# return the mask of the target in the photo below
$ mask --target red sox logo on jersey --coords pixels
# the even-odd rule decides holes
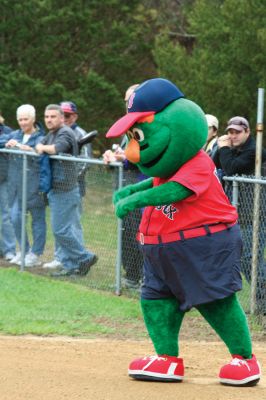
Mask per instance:
[[[161,210],[164,216],[171,220],[174,220],[174,215],[178,210],[172,204],[168,205],[156,206],[155,209],[159,211]]]

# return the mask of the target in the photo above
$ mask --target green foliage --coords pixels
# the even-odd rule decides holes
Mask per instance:
[[[97,139],[101,150],[107,146],[104,135],[111,123],[124,112],[123,96],[128,86],[148,78],[155,72],[151,54],[155,32],[156,14],[153,9],[146,9],[140,0],[133,0],[128,4],[121,0],[106,0],[102,1],[80,0],[72,2],[49,0],[12,1],[12,8],[9,1],[1,1],[2,24],[0,28],[1,58],[1,66],[0,74],[2,95],[0,102],[0,108],[8,124],[16,128],[15,111],[21,103],[32,103],[36,107],[39,118],[42,118],[44,108],[47,104],[69,99],[77,103],[80,113],[80,124],[88,130],[96,129],[102,133],[102,138]]]
[[[90,71],[85,77],[81,78],[76,90],[72,94],[71,99],[75,100],[79,106],[79,110],[82,117],[79,121],[83,121],[82,126],[86,127],[87,131],[91,131],[96,127],[99,132],[104,133],[98,138],[93,142],[98,144],[97,148],[100,149],[100,154],[110,145],[109,141],[105,138],[106,127],[110,126],[124,111],[124,103],[123,98],[114,84],[106,80],[100,75],[93,71]]]
[[[19,70],[13,71],[5,66],[1,66],[0,69],[1,93],[1,110],[6,119],[6,123],[11,125],[12,127],[16,128],[15,118],[17,106],[28,103],[37,106],[37,119],[43,120],[43,111],[46,105],[51,102],[59,102],[67,91],[62,84],[58,82],[54,82],[53,86],[46,86],[45,82],[39,79],[30,77],[27,73],[18,71]]]
[[[162,76],[172,80],[193,100],[200,104],[206,112],[217,115],[222,124],[233,115],[240,114],[249,118],[254,128],[256,115],[257,87],[265,87],[266,79],[266,25],[265,2],[261,0],[167,0],[163,2],[156,0],[133,0],[129,3],[122,0],[76,0],[71,2],[50,0],[1,0],[1,23],[0,27],[1,61],[0,73],[1,89],[0,108],[8,124],[16,128],[15,112],[17,107],[23,103],[32,103],[36,107],[38,118],[42,119],[44,107],[48,104],[70,99],[78,104],[80,111],[80,125],[89,130],[97,129],[101,133],[94,146],[100,154],[110,143],[105,140],[105,134],[111,123],[124,113],[123,95],[129,85],[157,76]]]
[[[188,47],[178,42],[169,41],[169,36],[157,37],[154,53],[159,69],[159,74],[165,75],[176,82],[184,91],[188,97],[200,104],[206,113],[215,114],[224,124],[232,115],[242,115],[247,117],[254,127],[256,119],[257,87],[265,87],[266,79],[265,61],[266,63],[265,30],[266,23],[265,6],[263,0],[227,0],[223,1],[197,0],[194,5],[187,13],[187,31],[193,35],[194,39]]]

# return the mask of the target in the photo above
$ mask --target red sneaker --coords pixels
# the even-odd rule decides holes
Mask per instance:
[[[184,376],[184,372],[183,359],[172,356],[162,355],[160,356],[149,356],[133,360],[129,366],[128,373],[132,378],[139,380],[159,381],[174,382],[181,382]]]
[[[245,359],[241,356],[237,355],[233,355],[232,361],[221,368],[219,376],[221,384],[236,386],[252,386],[256,385],[259,380],[261,375],[260,366],[254,354],[251,359]]]

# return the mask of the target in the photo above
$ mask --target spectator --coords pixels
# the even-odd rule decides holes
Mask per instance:
[[[218,129],[219,125],[218,119],[215,116],[208,114],[205,115],[207,121],[208,127],[208,132],[207,141],[204,147],[205,152],[211,156],[213,149],[215,145],[217,146]]]
[[[25,263],[25,267],[33,267],[41,265],[40,257],[44,250],[46,239],[46,230],[45,203],[43,197],[39,192],[39,184],[40,174],[39,157],[27,157],[28,164],[27,185],[27,210],[31,215],[32,220],[31,225],[33,243],[31,248],[28,236],[26,231]],[[33,152],[36,144],[41,141],[44,135],[44,131],[40,125],[35,121],[36,117],[36,112],[34,107],[29,104],[24,104],[17,108],[17,119],[20,129],[12,132],[12,138],[6,144],[6,148],[15,148],[29,152]],[[11,206],[11,218],[17,240],[21,250],[22,206],[22,156],[10,157],[8,179],[8,185],[9,199]],[[9,262],[21,265],[21,252],[18,252],[14,258]]]
[[[60,103],[60,105],[64,113],[64,123],[68,126],[74,131],[77,142],[81,139],[88,133],[77,124],[78,112],[76,104],[70,101],[65,101]],[[86,185],[85,182],[85,175],[88,168],[88,163],[78,163],[78,180],[80,191],[82,198],[85,194]],[[92,146],[90,142],[82,147],[81,156],[85,158],[92,158]],[[82,202],[80,208],[80,212],[82,215]]]
[[[238,174],[242,174],[249,175],[254,173],[256,152],[256,144],[255,140],[251,135],[249,123],[244,117],[233,117],[228,122],[226,130],[226,134],[218,138],[217,143],[217,150],[212,157],[217,167],[222,169],[227,176]]]
[[[77,142],[86,135],[86,131],[80,127],[77,123],[78,117],[78,112],[76,104],[70,101],[65,101],[60,103],[60,106],[64,114],[64,124],[72,129],[75,135]],[[80,192],[80,201],[78,210],[79,212],[79,217],[76,221],[78,225],[76,227],[77,233],[81,241],[83,240],[83,232],[81,222],[82,208],[82,197],[84,197],[86,192],[86,188],[85,175],[88,168],[88,163],[78,163],[77,167],[78,169],[78,181]],[[55,241],[55,255],[53,260],[44,264],[43,267],[46,268],[57,268],[61,266],[61,262],[59,260],[63,257],[62,252],[62,248]],[[82,146],[81,156],[85,158],[92,157],[92,150],[90,142],[89,144]]]
[[[9,261],[15,257],[16,249],[16,240],[11,221],[10,208],[8,202],[8,184],[7,180],[8,174],[8,162],[9,158],[7,154],[0,153],[0,203],[1,227],[0,250],[1,254],[5,260]],[[4,124],[4,118],[0,112],[0,147],[3,147],[9,137],[12,130],[11,128]]]
[[[255,169],[256,147],[255,139],[251,135],[249,124],[246,118],[237,116],[230,119],[227,124],[226,130],[226,134],[218,138],[217,143],[217,150],[213,156],[213,160],[217,168],[221,168],[225,176],[230,176],[238,174],[253,175]],[[248,282],[251,283],[252,249],[252,227],[253,215],[249,214],[252,209],[250,199],[247,192],[247,186],[245,183],[239,192],[239,218],[243,239],[242,270]],[[266,265],[264,259],[265,235],[264,231],[265,227],[262,220],[259,234],[258,267],[257,294],[257,304],[258,312],[266,313]],[[225,188],[227,195],[231,200],[232,185],[227,182]],[[263,151],[263,159],[265,162],[265,151]]]
[[[65,101],[60,103],[60,105],[64,113],[64,121],[65,125],[69,126],[74,132],[77,140],[78,141],[88,133],[77,124],[78,116],[78,112],[76,104],[70,101]],[[92,148],[90,143],[85,146],[83,146],[82,151],[82,155],[86,157],[92,157]]]
[[[125,273],[123,281],[124,286],[129,289],[135,289],[139,288],[142,277],[143,257],[138,247],[136,240],[136,233],[137,233],[142,213],[140,209],[136,209],[130,213],[123,219],[122,226],[122,262]],[[130,163],[125,156],[124,149],[127,143],[125,136],[120,145],[114,145],[113,150],[107,150],[103,155],[103,159],[106,164],[116,161],[124,162],[124,184],[126,185],[135,183],[146,178],[138,169],[135,164]],[[138,84],[129,87],[126,92],[124,100],[127,108],[127,104],[130,96],[138,85]]]
[[[80,202],[80,194],[77,179],[77,172],[74,164],[70,161],[55,160],[51,159],[52,175],[52,188],[48,194],[48,199],[51,212],[51,224],[56,243],[62,249],[60,261],[62,265],[61,270],[52,274],[52,276],[57,277],[76,275],[86,275],[92,265],[97,262],[97,256],[91,252],[87,251],[84,247],[83,237],[81,238],[77,234],[76,227],[79,223],[79,213],[78,209]],[[62,153],[74,156],[78,155],[78,145],[73,130],[64,124],[64,113],[60,106],[55,104],[49,104],[45,110],[45,124],[50,131],[36,147],[36,151],[40,154],[46,153],[50,155],[54,155]]]
[[[0,134],[8,134],[12,132],[12,128],[11,128],[3,123],[5,122],[4,116],[3,118],[1,111],[0,113]]]

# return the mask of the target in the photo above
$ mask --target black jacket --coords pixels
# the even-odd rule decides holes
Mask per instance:
[[[64,192],[72,190],[77,186],[78,178],[78,174],[77,163],[73,162],[72,157],[70,157],[70,160],[58,160],[52,159],[51,163],[52,183],[51,181],[52,189],[58,192]],[[46,145],[55,145],[56,154],[61,155],[68,156],[66,155],[77,157],[78,153],[78,144],[76,139],[75,134],[72,129],[65,125],[64,125],[55,131],[50,131],[41,142]]]
[[[224,175],[228,176],[237,175],[235,174],[253,175],[255,170],[256,146],[256,142],[253,137],[249,136],[246,142],[242,146],[233,148],[227,147],[217,148],[216,152],[211,156],[217,168],[223,170]],[[262,162],[266,161],[266,152],[263,148],[262,155]]]

